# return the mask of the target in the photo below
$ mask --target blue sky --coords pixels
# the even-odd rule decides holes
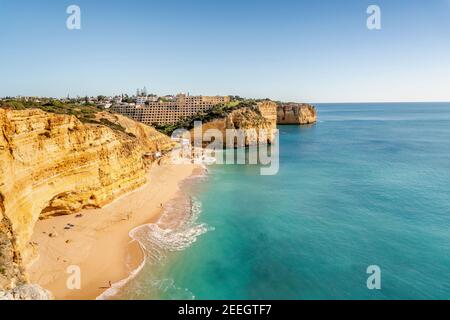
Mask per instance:
[[[192,94],[235,94],[247,97],[269,98],[293,101],[321,102],[398,101],[450,101],[450,0],[308,0],[271,0],[196,0],[127,0],[42,0],[38,1],[0,0],[0,96],[15,95],[76,96],[123,93],[134,93],[136,88],[146,86],[150,92],[161,94],[188,92]],[[380,5],[382,15],[382,30],[372,32],[366,28],[367,8],[370,4]],[[82,30],[71,31],[66,28],[66,8],[72,4],[80,5]]]

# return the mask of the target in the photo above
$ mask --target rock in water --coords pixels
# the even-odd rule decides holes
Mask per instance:
[[[294,124],[303,125],[315,123],[317,120],[317,112],[314,106],[307,104],[289,103],[285,103],[287,104],[282,104],[278,106],[277,113],[277,123],[281,125],[286,124]]]

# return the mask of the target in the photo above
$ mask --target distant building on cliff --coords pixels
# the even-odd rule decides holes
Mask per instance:
[[[145,104],[148,100],[148,97],[146,96],[137,96],[136,99],[136,103],[137,105],[141,105]]]
[[[139,96],[136,100],[136,104],[132,104],[120,103],[112,106],[111,110],[129,117],[137,121],[150,125],[156,124],[160,125],[173,124],[184,118],[191,116],[203,111],[208,111],[216,105],[229,103],[232,100],[227,96],[191,96],[183,94],[180,94],[175,97],[169,96],[164,97],[156,101],[148,99],[142,99]]]

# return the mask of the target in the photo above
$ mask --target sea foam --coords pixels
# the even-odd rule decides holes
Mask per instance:
[[[146,224],[135,228],[128,233],[132,239],[138,241],[144,253],[145,258],[142,264],[125,279],[115,283],[107,290],[98,297],[97,300],[111,299],[118,295],[123,287],[138,275],[147,265],[152,267],[159,265],[164,265],[168,256],[172,252],[177,252],[182,251],[188,248],[197,241],[198,237],[215,229],[206,224],[197,222],[202,211],[202,203],[197,199],[184,192],[180,192],[177,197],[173,199],[164,205],[163,212],[159,219],[156,223]],[[158,279],[156,278],[146,279],[144,287],[149,285],[158,292],[162,292],[166,295],[171,295],[175,298],[183,297],[183,299],[194,299],[195,297],[188,289],[180,288],[176,286],[173,279],[168,278]],[[206,178],[206,169],[201,172],[193,175],[180,185],[180,190],[186,190],[194,183],[196,183]],[[139,285],[133,284],[134,290],[139,291]]]

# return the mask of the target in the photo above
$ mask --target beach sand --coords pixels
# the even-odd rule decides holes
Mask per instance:
[[[141,188],[118,199],[104,208],[84,210],[76,214],[51,218],[37,222],[32,241],[38,244],[39,258],[27,269],[31,283],[36,283],[51,291],[56,299],[75,299],[86,300],[95,299],[113,284],[128,277],[132,271],[136,269],[142,264],[144,257],[143,253],[138,243],[129,237],[129,232],[136,227],[148,223],[155,222],[162,212],[162,205],[176,196],[180,182],[195,173],[197,166],[193,165],[156,165],[148,172],[148,183]],[[81,273],[81,290],[70,290],[67,286],[67,280],[74,273],[68,273],[68,266],[79,266]],[[75,226],[67,230],[64,228],[70,224]]]

